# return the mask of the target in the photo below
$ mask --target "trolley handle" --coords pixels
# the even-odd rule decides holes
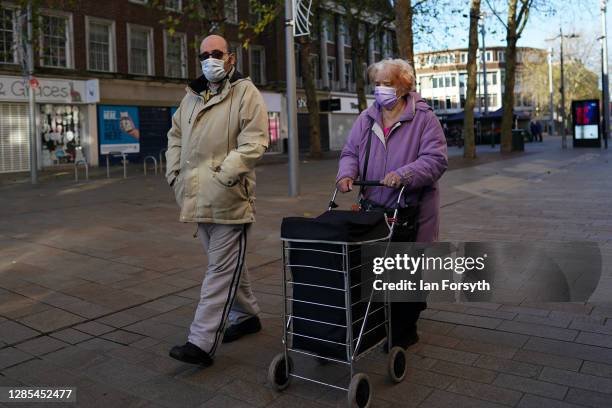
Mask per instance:
[[[397,213],[400,206],[400,202],[403,195],[407,186],[401,185],[397,187],[391,187],[385,185],[379,181],[375,180],[353,180],[353,186],[362,186],[383,187],[392,188],[400,191],[399,192],[393,217],[391,219],[392,223],[396,221],[397,217]],[[335,189],[329,204],[328,211],[338,207],[338,205],[335,201],[339,190],[338,190],[337,185]]]
[[[381,181],[367,180],[354,180],[352,185],[359,186],[367,186],[384,187],[385,185],[380,182]],[[388,187],[391,188],[393,187]]]

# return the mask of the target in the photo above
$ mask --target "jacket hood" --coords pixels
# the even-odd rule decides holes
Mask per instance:
[[[420,111],[427,111],[432,109],[427,103],[425,99],[417,92],[410,92],[407,96],[407,102],[405,108],[398,121],[410,121],[414,119],[417,110]],[[382,125],[382,107],[375,101],[366,111],[368,116]]]
[[[189,83],[188,87],[193,91],[198,94],[207,89],[209,82],[204,75],[202,75]],[[228,75],[232,75],[229,78],[230,83],[233,83],[239,80],[244,78],[242,74],[235,68],[233,68]]]

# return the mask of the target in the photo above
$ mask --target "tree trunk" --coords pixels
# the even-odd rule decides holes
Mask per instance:
[[[395,20],[398,45],[400,57],[408,61],[414,67],[413,35],[413,19],[412,0],[395,0],[395,14],[396,18]]]
[[[517,0],[508,0],[508,10],[507,33],[506,38],[507,44],[505,52],[505,74],[504,93],[502,101],[503,113],[501,127],[501,136],[500,151],[503,153],[512,152],[512,138],[514,97],[516,62],[517,26],[516,16]]]
[[[321,145],[319,111],[319,102],[317,98],[316,88],[314,74],[314,70],[310,59],[312,46],[312,42],[309,36],[299,36],[300,50],[300,60],[303,83],[306,96],[306,100],[309,118],[310,138],[310,156],[313,158],[321,158],[322,154]]]
[[[480,0],[472,0],[470,10],[469,43],[467,69],[467,76],[468,74],[466,100],[464,108],[465,119],[464,120],[464,158],[472,159],[476,158],[474,124],[474,113],[475,99],[477,91],[477,66],[476,62],[478,45],[478,25],[480,13]]]
[[[364,40],[359,39],[359,22],[357,21],[347,20],[349,28],[349,34],[351,38],[351,51],[353,64],[355,75],[355,82],[359,113],[368,108],[367,107],[366,90],[366,82],[364,78],[363,65],[366,61],[367,40],[368,36],[364,34]]]

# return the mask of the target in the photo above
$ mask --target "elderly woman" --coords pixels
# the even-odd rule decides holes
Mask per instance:
[[[406,186],[405,198],[398,217],[400,222],[395,228],[393,241],[432,242],[438,239],[440,201],[437,181],[447,168],[447,146],[442,128],[432,109],[414,89],[415,77],[413,68],[406,61],[399,59],[386,59],[369,66],[368,71],[370,81],[375,84],[375,103],[361,113],[353,126],[340,158],[337,185],[341,193],[352,190],[353,180],[379,180],[387,187],[367,187],[362,189],[361,209],[366,210],[388,210],[394,207],[397,201],[398,187]],[[418,341],[416,325],[420,312],[426,308],[426,303],[415,302],[405,303],[393,302],[392,307],[393,333],[391,341],[392,345],[406,348]]]

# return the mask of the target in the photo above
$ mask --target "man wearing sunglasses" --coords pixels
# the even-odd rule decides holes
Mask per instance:
[[[244,78],[235,68],[235,55],[230,52],[227,41],[219,35],[210,35],[201,42],[199,58],[202,65],[203,75],[190,83],[178,109],[172,119],[172,127],[168,133],[167,164],[167,181],[173,189],[180,209],[180,222],[197,223],[197,232],[208,257],[208,264],[201,290],[201,294],[187,342],[170,350],[170,356],[184,362],[209,366],[220,341],[229,342],[262,329],[258,316],[260,310],[251,289],[245,262],[248,228],[254,220],[255,165],[268,146],[267,109],[260,93],[248,78]]]

